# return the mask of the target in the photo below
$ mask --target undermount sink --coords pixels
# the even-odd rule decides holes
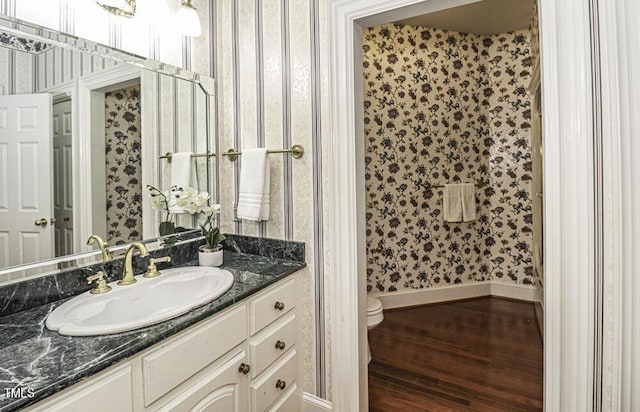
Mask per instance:
[[[219,268],[195,266],[162,270],[160,277],[147,279],[136,275],[137,283],[126,286],[120,286],[115,282],[109,283],[113,290],[97,296],[86,292],[59,306],[47,318],[46,327],[63,335],[80,336],[102,335],[128,331],[154,324],[178,316],[215,299],[223,294],[232,286],[234,279],[230,272]]]

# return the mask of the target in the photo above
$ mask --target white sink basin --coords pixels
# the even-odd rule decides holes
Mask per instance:
[[[147,279],[136,275],[137,283],[126,286],[120,286],[113,282],[109,284],[113,289],[109,292],[97,296],[86,292],[59,306],[47,318],[46,327],[63,335],[80,336],[102,335],[132,330],[160,322],[178,316],[215,299],[223,294],[232,286],[234,279],[230,272],[217,268],[196,266],[161,270],[161,277]]]

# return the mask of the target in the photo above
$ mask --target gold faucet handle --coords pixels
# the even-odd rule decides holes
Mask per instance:
[[[112,289],[107,283],[104,277],[104,271],[100,271],[93,275],[86,278],[88,285],[95,281],[96,283],[95,287],[89,292],[92,294],[100,294],[108,292]]]
[[[157,270],[156,263],[166,262],[170,262],[171,261],[171,257],[167,256],[163,257],[157,258],[150,258],[149,260],[150,262],[148,267],[147,268],[147,272],[142,276],[145,278],[152,278],[156,277],[160,275],[160,272]]]

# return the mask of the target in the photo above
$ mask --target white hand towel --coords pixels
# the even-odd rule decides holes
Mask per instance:
[[[192,178],[192,169],[193,165],[192,156],[192,152],[180,152],[173,154],[171,160],[171,187],[176,186],[183,189],[191,186]],[[170,213],[184,213],[184,208],[176,205],[171,205],[169,209]]]
[[[476,219],[476,209],[475,188],[475,184],[471,183],[465,183],[460,185],[461,193],[463,221],[466,222],[472,221]]]
[[[461,222],[463,217],[461,185],[457,184],[444,184],[443,203],[443,217],[445,221],[452,222]]]
[[[245,149],[242,153],[242,167],[240,175],[239,196],[237,211],[237,215],[238,219],[257,221],[269,219],[270,186],[269,163],[267,156],[267,149],[261,148],[256,149]]]
[[[184,189],[191,186],[192,158],[192,152],[181,152],[177,153],[174,153],[171,158],[171,186],[177,186]]]
[[[263,189],[262,201],[261,210],[261,220],[265,221],[269,220],[270,216],[270,164],[269,157],[267,154],[265,161],[265,178],[264,176],[265,181]]]

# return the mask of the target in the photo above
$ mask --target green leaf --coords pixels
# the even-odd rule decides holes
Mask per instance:
[[[161,222],[159,226],[159,232],[161,236],[164,236],[176,233],[175,228],[175,226],[173,222]]]

